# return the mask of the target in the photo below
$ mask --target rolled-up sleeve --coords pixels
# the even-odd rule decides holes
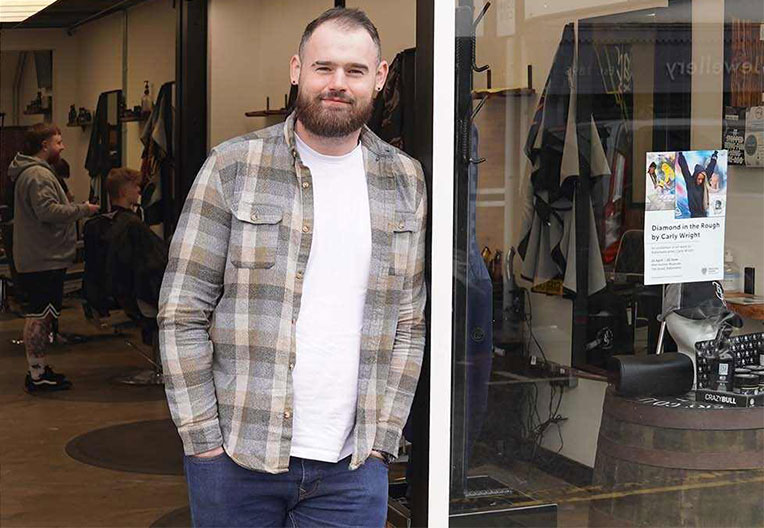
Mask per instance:
[[[169,257],[160,294],[158,321],[165,388],[172,417],[177,427],[187,455],[201,453],[221,446],[223,442],[218,417],[218,410],[212,368],[214,348],[209,333],[211,318],[222,293],[231,221],[231,212],[223,194],[219,174],[216,167],[216,155],[214,150],[201,169],[188,195],[170,246]]]

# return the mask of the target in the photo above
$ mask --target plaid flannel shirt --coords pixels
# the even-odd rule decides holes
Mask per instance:
[[[285,123],[227,141],[212,150],[188,194],[172,243],[160,297],[158,323],[166,394],[186,454],[197,454],[221,446],[242,467],[273,473],[288,472],[292,434],[293,370],[296,360],[295,324],[300,310],[304,274],[310,252],[314,218],[311,174],[295,150],[294,114]],[[426,297],[424,278],[426,187],[420,164],[363,128],[361,139],[369,196],[372,236],[372,254],[362,330],[356,415],[353,431],[354,447],[350,469],[359,467],[373,449],[397,455],[401,432],[410,409],[421,366],[425,335],[424,309]]]

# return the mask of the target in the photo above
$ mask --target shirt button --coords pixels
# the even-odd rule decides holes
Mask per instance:
[[[284,412],[284,418],[288,419],[291,418],[291,412],[288,410]]]
[[[289,365],[289,370],[293,370],[295,366],[294,362],[290,362]]]
[[[296,322],[296,318],[292,318],[292,324],[295,324]]]
[[[253,213],[251,216],[251,218],[253,221],[258,219],[258,217],[257,213]]]
[[[404,227],[404,223],[402,222],[398,224],[398,228],[401,229],[405,228]]]
[[[303,233],[308,233],[310,229],[308,225],[304,225],[302,229]]]
[[[310,186],[309,182],[305,181],[302,182],[302,187],[304,188],[308,188]]]
[[[301,280],[303,277],[303,273],[301,272],[297,272],[296,274],[296,278]]]

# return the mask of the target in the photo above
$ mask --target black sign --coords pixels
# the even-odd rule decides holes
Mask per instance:
[[[745,156],[744,152],[745,144],[746,114],[746,109],[738,107],[731,107],[727,106],[724,113],[723,142],[722,148],[728,150],[728,163],[731,165],[745,165]]]
[[[693,392],[689,392],[686,398],[670,397],[659,398],[651,397],[642,397],[630,398],[634,402],[654,407],[681,409],[697,409],[701,410],[722,409],[726,407],[718,403],[699,401],[695,401]]]

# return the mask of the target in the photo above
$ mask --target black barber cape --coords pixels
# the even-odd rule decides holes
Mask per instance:
[[[590,127],[591,141],[589,145],[579,145],[576,123],[576,78],[575,33],[573,24],[568,24],[565,29],[530,128],[524,151],[531,163],[531,173],[525,185],[526,190],[521,238],[517,251],[523,261],[521,276],[536,286],[553,279],[561,279],[567,292],[577,292],[576,273],[575,183],[580,174],[579,149],[588,147],[592,179],[610,175],[610,168],[593,117],[586,126]],[[604,270],[590,198],[587,204],[590,216],[588,270],[588,295],[605,288]]]
[[[118,299],[120,306],[129,301],[133,305],[136,298],[152,306],[157,307],[161,284],[168,258],[168,244],[157,235],[143,222],[138,214],[126,209],[117,207],[110,213],[96,216],[85,224],[84,232],[85,246],[85,271],[83,279],[83,291],[85,299],[102,316],[107,316],[111,299]]]

